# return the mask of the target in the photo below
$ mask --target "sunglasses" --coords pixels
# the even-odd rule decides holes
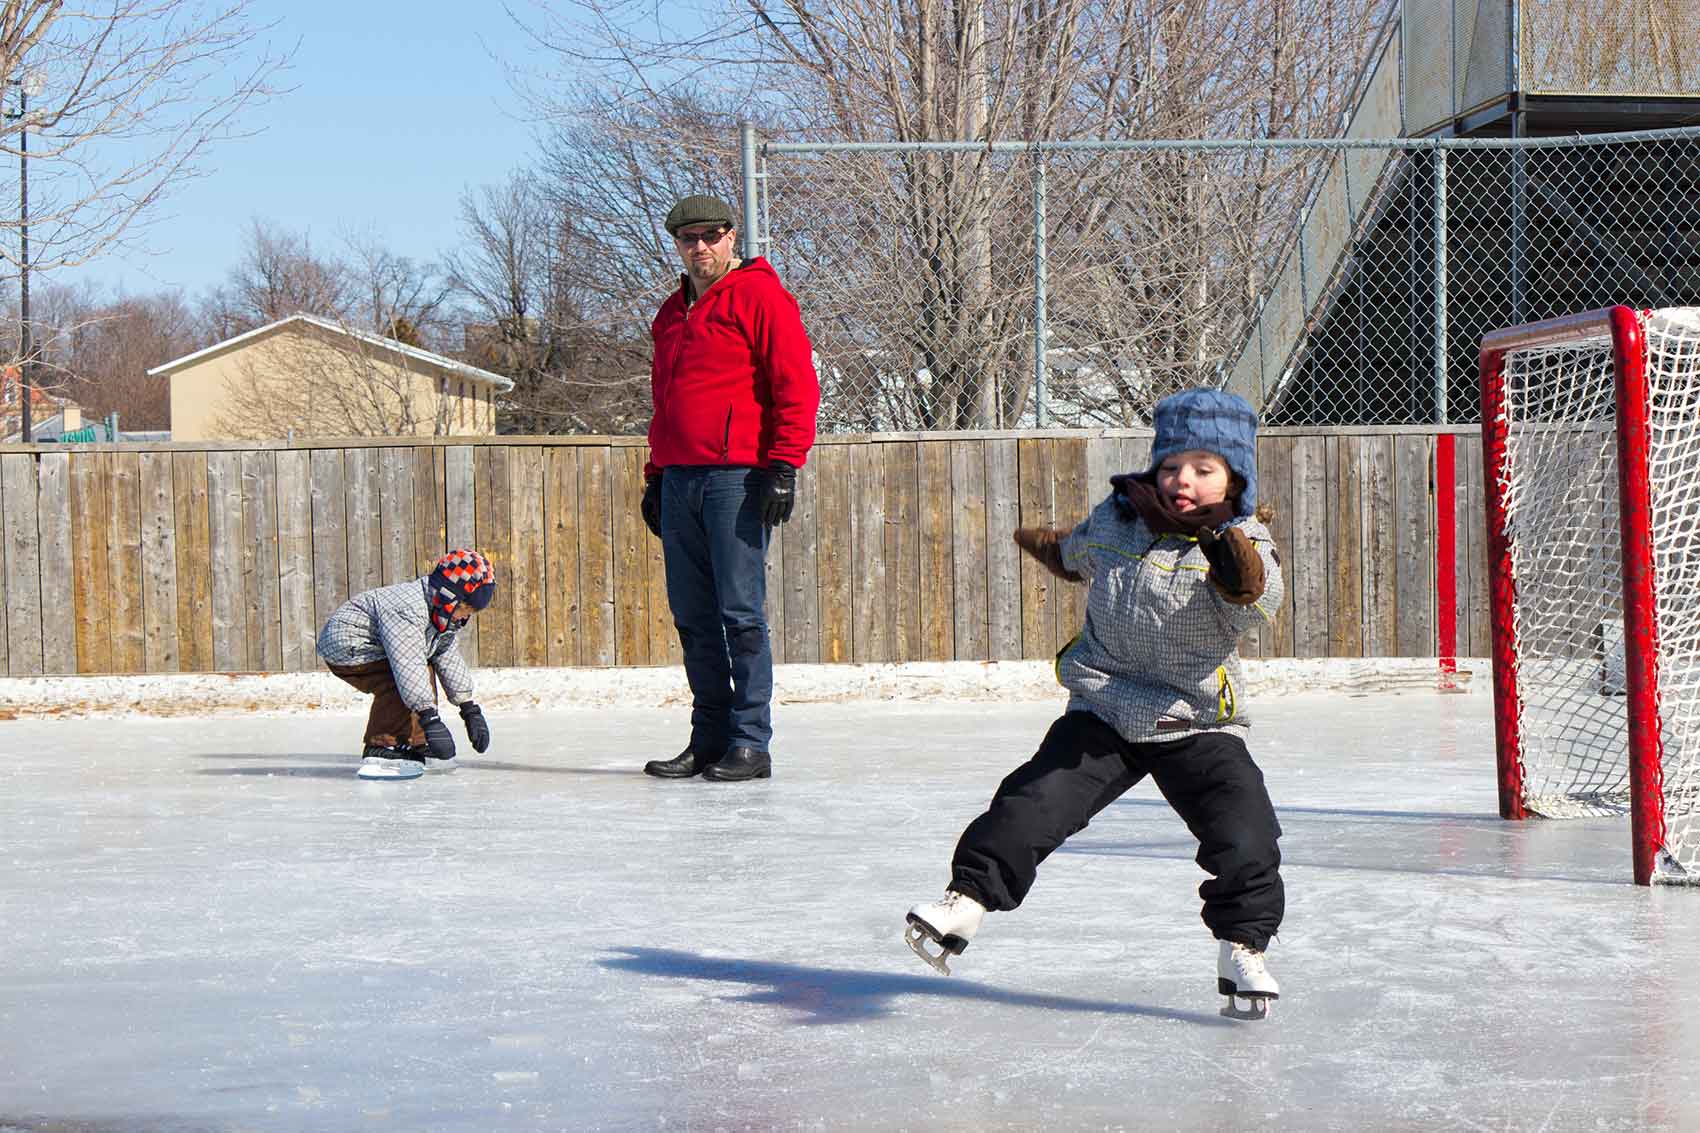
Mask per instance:
[[[674,239],[681,247],[691,247],[700,241],[706,245],[711,246],[721,241],[731,229],[725,226],[721,226],[709,230],[697,232],[681,232],[674,234]]]

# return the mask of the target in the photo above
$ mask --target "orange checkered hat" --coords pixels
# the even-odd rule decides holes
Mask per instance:
[[[463,602],[474,610],[481,610],[487,607],[493,597],[496,583],[493,569],[485,556],[473,549],[461,548],[448,552],[437,561],[430,575],[434,616],[440,610],[446,624],[446,617]],[[442,624],[438,625],[439,630],[446,627]]]

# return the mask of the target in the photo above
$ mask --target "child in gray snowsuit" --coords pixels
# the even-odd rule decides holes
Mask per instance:
[[[1200,886],[1205,923],[1219,941],[1218,990],[1255,1001],[1236,1013],[1263,1014],[1279,989],[1262,957],[1284,914],[1278,823],[1260,771],[1245,746],[1250,720],[1242,699],[1238,638],[1274,618],[1283,594],[1279,559],[1256,501],[1256,414],[1244,400],[1211,388],[1173,394],[1157,404],[1151,465],[1144,472],[1111,478],[1112,492],[1073,531],[1017,530],[1016,543],[1060,578],[1089,584],[1084,626],[1057,658],[1058,679],[1071,693],[1066,713],[1053,724],[1036,754],[1001,783],[987,811],[965,828],[954,853],[951,883],[943,900],[912,908],[905,937],[922,958],[947,974],[946,955],[962,953],[986,911],[1015,909],[1026,896],[1041,862],[1102,809],[1149,775],[1200,843],[1197,861],[1212,877]]]
[[[360,778],[412,778],[428,765],[444,771],[454,768],[455,743],[436,708],[436,683],[440,678],[449,701],[459,706],[470,744],[480,754],[489,747],[490,733],[482,711],[472,699],[471,673],[457,646],[457,634],[474,613],[487,607],[495,592],[495,577],[487,558],[475,550],[457,549],[443,556],[428,575],[406,582],[365,591],[352,597],[330,616],[317,638],[317,651],[334,674],[357,689],[374,696],[366,727]]]

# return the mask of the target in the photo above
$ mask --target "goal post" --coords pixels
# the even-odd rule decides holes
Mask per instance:
[[[1620,306],[1495,331],[1483,338],[1480,355],[1489,582],[1500,814],[1509,819],[1630,813],[1635,883],[1700,881],[1700,421],[1700,308],[1637,311]]]

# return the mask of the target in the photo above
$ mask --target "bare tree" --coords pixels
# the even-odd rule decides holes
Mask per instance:
[[[686,170],[690,189],[729,187],[736,115],[755,112],[768,138],[956,142],[1329,135],[1337,129],[1367,45],[1391,0],[1154,0],[967,3],[948,0],[853,0],[823,7],[800,0],[750,0],[718,6],[690,22],[709,31],[669,36],[646,3],[596,1],[531,9],[533,31],[579,79],[552,91],[528,88],[540,118],[552,124],[544,177],[550,191],[603,202],[593,222],[621,232],[611,243],[638,248],[633,230],[662,213]],[[803,158],[767,163],[775,259],[802,302],[828,393],[826,424],[845,428],[966,427],[1015,423],[1030,403],[1033,163],[984,151],[916,151],[907,154]],[[1200,154],[1132,157],[1104,152],[1063,161],[1051,179],[1051,283],[1063,402],[1079,420],[1136,420],[1167,389],[1206,379],[1235,336],[1310,173],[1304,162],[1256,156],[1206,161]],[[648,267],[652,252],[625,260]]]
[[[343,240],[348,254],[343,267],[348,286],[350,314],[374,332],[415,345],[447,348],[447,305],[455,286],[437,264],[420,262],[393,252],[371,232],[347,234]]]
[[[348,318],[354,303],[354,287],[348,267],[338,259],[315,253],[309,234],[289,232],[270,222],[255,217],[247,230],[241,259],[229,270],[226,283],[210,293],[202,311],[214,341],[296,314],[309,314],[340,321]]]
[[[512,378],[516,386],[503,400],[502,428],[520,433],[591,432],[625,433],[641,427],[648,413],[648,345],[635,336],[631,249],[619,247],[620,227],[599,225],[592,177],[566,179],[547,197],[534,176],[517,172],[504,182],[462,196],[463,248],[446,260],[449,273],[466,306],[465,348],[472,363]],[[640,295],[651,296],[658,290],[647,281],[635,285]],[[653,251],[639,261],[653,261]]]
[[[209,9],[188,0],[109,0],[94,6],[68,6],[61,0],[18,0],[0,6],[0,89],[9,104],[20,91],[22,113],[7,112],[0,124],[0,174],[7,177],[27,151],[30,273],[44,273],[84,263],[128,240],[147,219],[150,208],[186,179],[196,176],[211,145],[238,133],[240,112],[272,92],[284,57],[258,46],[264,29],[251,22],[249,0],[230,0]],[[14,278],[20,269],[18,240],[0,240],[0,271]],[[15,233],[23,217],[9,210],[0,217],[0,228]]]

